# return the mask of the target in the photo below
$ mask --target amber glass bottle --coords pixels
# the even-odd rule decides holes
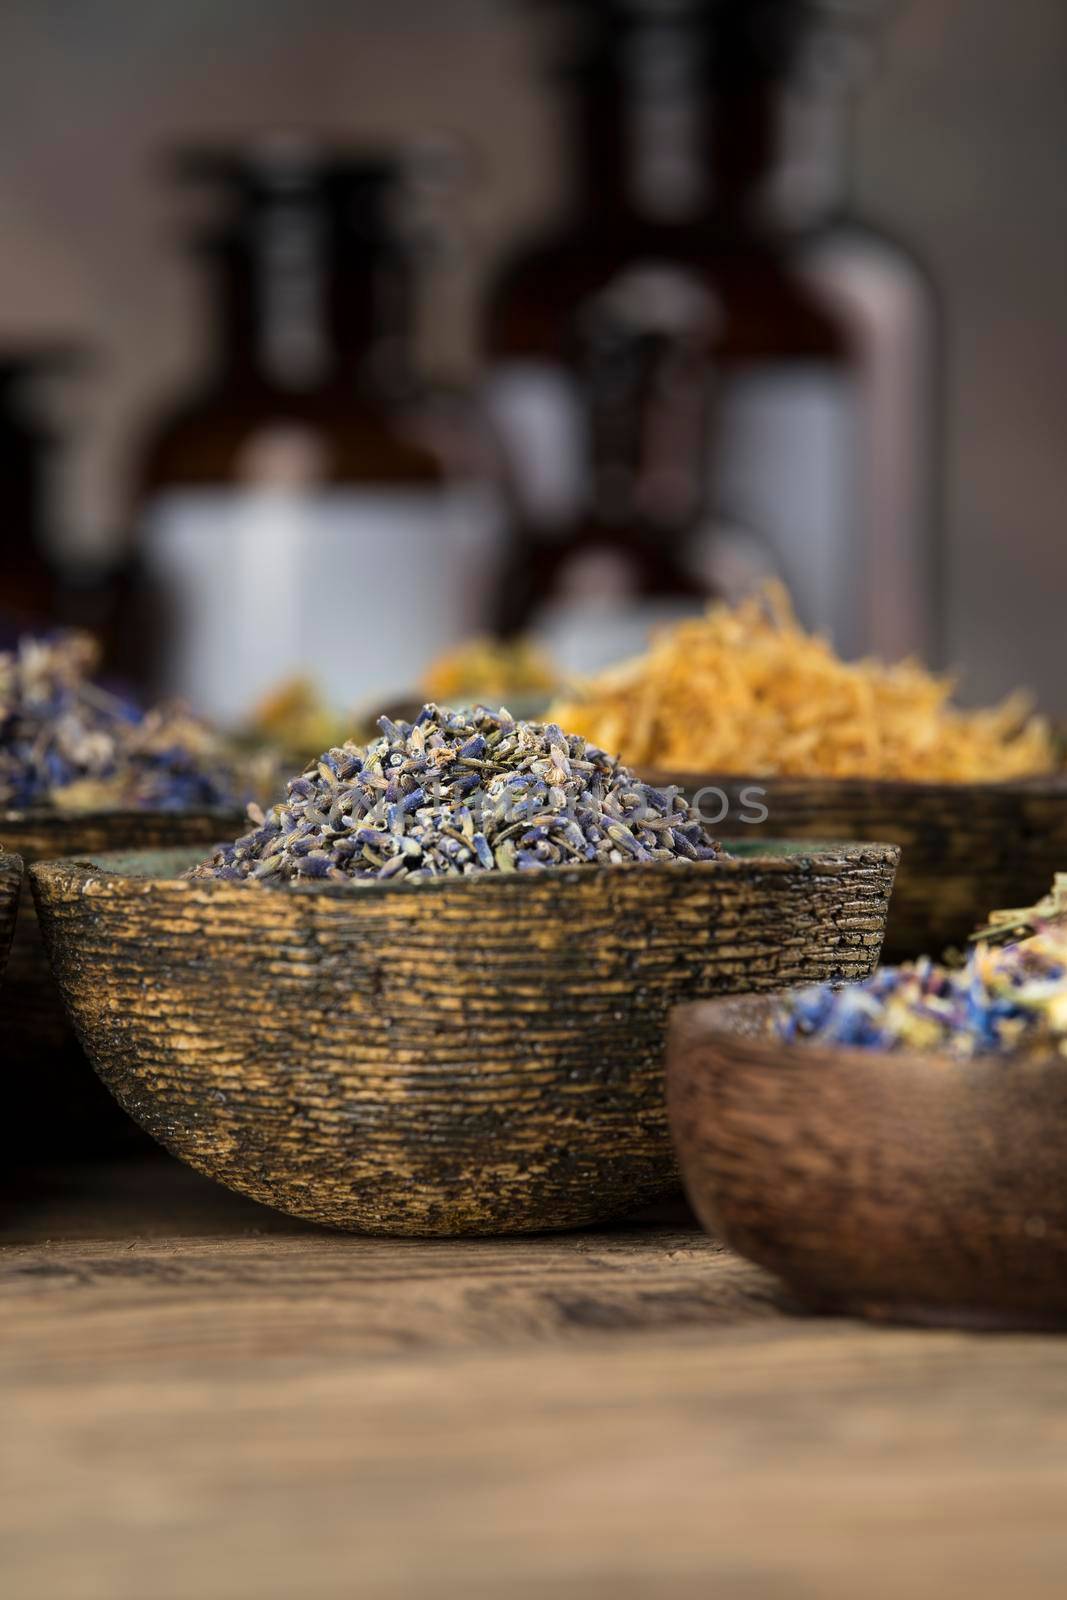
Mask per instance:
[[[59,576],[56,563],[57,525],[57,454],[62,440],[40,394],[41,383],[80,364],[82,356],[74,347],[45,345],[0,353],[0,648],[10,644],[21,632],[45,630],[58,620]]]
[[[907,253],[852,217],[847,207],[848,93],[867,44],[871,6],[834,7],[819,0],[567,0],[575,42],[564,74],[570,203],[559,224],[506,261],[493,283],[486,317],[487,405],[508,460],[513,512],[511,559],[496,607],[503,628],[538,627],[573,670],[589,669],[639,644],[650,622],[774,572],[787,580],[804,621],[830,631],[840,649],[934,652],[931,619],[933,577],[931,405],[934,320],[925,280]]]
[[[226,200],[223,220],[198,246],[211,283],[212,359],[201,383],[155,428],[144,446],[138,479],[140,554],[164,616],[161,685],[223,721],[239,722],[268,688],[295,674],[310,674],[338,710],[369,704],[407,689],[434,655],[483,622],[493,543],[492,500],[470,477],[470,460],[439,446],[411,360],[412,263],[396,218],[402,174],[393,161],[330,153],[290,140],[269,142],[249,153],[187,153],[178,167],[183,176],[217,185]]]

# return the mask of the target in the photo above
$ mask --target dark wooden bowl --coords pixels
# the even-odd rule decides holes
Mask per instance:
[[[102,1093],[77,1044],[56,989],[40,937],[32,896],[25,894],[10,953],[6,980],[9,1002],[0,1014],[0,1058],[13,1069],[8,1078],[6,1135],[0,1135],[0,1144],[28,1161],[77,1153],[83,1157],[108,1154],[128,1139],[130,1126],[108,1095]],[[167,812],[119,811],[65,815],[42,811],[0,812],[0,845],[19,854],[27,864],[66,855],[183,844],[211,845],[241,832],[245,822],[241,811]]]
[[[772,1020],[780,997],[762,996],[681,1006],[671,1018],[667,1051],[667,1096],[671,1128],[688,1194],[703,1224],[742,1254],[779,1274],[811,1306],[881,1319],[975,1326],[1045,1327],[1067,1325],[1067,1063],[1062,1056],[955,1059],[944,1054],[884,1053],[778,1040]]]
[[[834,973],[858,979],[877,961],[897,853],[893,847],[805,849],[771,845],[745,859],[693,865],[593,867],[423,883],[272,888],[177,878],[196,853],[182,852],[38,865],[31,873],[44,934],[65,1002],[97,1071],[129,1113],[178,1157],[237,1190],[311,1221],[382,1234],[452,1234],[536,1230],[590,1224],[658,1198],[678,1185],[663,1103],[661,1043],[672,1002]]]
[[[23,872],[23,864],[20,856],[0,849],[0,979],[3,978],[18,911]]]
[[[643,777],[680,784],[691,798],[702,788],[722,790],[730,806],[717,828],[757,838],[768,835],[801,839],[884,840],[901,845],[902,853],[886,935],[884,959],[897,961],[963,944],[994,908],[1030,904],[1047,891],[1055,873],[1067,864],[1067,775],[988,785],[681,774],[643,773]],[[754,812],[743,791],[760,790],[768,815],[761,824],[737,823]],[[722,809],[711,794],[703,811],[713,822]]]

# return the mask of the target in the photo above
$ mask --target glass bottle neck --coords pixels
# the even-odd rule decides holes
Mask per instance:
[[[408,276],[403,263],[382,249],[339,244],[313,212],[298,215],[267,210],[243,231],[217,248],[214,259],[214,348],[226,377],[239,377],[282,392],[305,393],[337,386],[391,390],[405,381],[411,316]]]
[[[787,80],[742,81],[736,86],[710,86],[698,52],[683,49],[684,39],[664,39],[652,50],[639,51],[636,42],[572,86],[569,147],[575,158],[573,202],[580,214],[656,224],[728,223],[733,230],[772,232],[812,226],[842,207],[847,189],[848,110],[844,95],[816,95]]]

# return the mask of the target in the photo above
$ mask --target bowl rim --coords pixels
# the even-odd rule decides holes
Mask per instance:
[[[700,787],[715,788],[723,785],[759,787],[764,786],[804,793],[816,786],[846,798],[883,792],[887,797],[903,798],[908,795],[944,795],[958,798],[960,794],[977,794],[1000,798],[1029,797],[1055,798],[1067,796],[1067,766],[1029,777],[986,781],[897,779],[873,777],[758,773],[715,770],[702,771],[641,765],[633,768],[637,780],[656,786],[678,785],[689,795]]]
[[[243,803],[230,807],[135,807],[95,808],[83,810],[65,810],[59,807],[39,807],[0,809],[0,830],[58,822],[66,826],[124,823],[132,826],[150,819],[154,821],[171,821],[190,818],[217,820],[228,823],[247,814]]]
[[[83,885],[90,882],[114,886],[148,883],[186,893],[246,897],[250,892],[267,889],[272,897],[263,904],[276,903],[274,897],[304,901],[314,898],[356,906],[369,896],[375,898],[463,892],[473,894],[518,884],[579,884],[597,876],[632,874],[656,883],[680,873],[713,879],[744,877],[755,868],[776,873],[804,867],[818,875],[836,876],[840,867],[875,857],[880,864],[896,869],[902,848],[889,842],[795,840],[762,838],[728,841],[726,848],[744,846],[740,853],[710,861],[671,861],[567,864],[526,873],[505,873],[488,870],[467,875],[414,880],[353,879],[350,883],[317,882],[276,884],[208,878],[193,879],[122,870],[120,863],[133,863],[138,857],[187,856],[205,847],[194,844],[99,852],[47,859],[28,866],[33,882],[69,877]]]
[[[673,1076],[672,1062],[681,1044],[724,1044],[747,1059],[758,1054],[762,1062],[770,1046],[780,1053],[791,1069],[822,1073],[830,1063],[850,1071],[891,1072],[922,1070],[939,1076],[948,1073],[977,1081],[977,1075],[1006,1069],[1054,1070],[1061,1075],[1067,1074],[1067,1059],[1056,1050],[985,1051],[967,1057],[942,1050],[897,1049],[892,1051],[838,1044],[816,1039],[788,1040],[772,1035],[757,1037],[741,1032],[728,1016],[749,1009],[769,1017],[786,998],[813,986],[801,983],[787,988],[743,994],[714,996],[707,999],[681,1002],[672,1007],[664,1059],[668,1084]],[[697,1025],[697,1012],[721,1014]]]

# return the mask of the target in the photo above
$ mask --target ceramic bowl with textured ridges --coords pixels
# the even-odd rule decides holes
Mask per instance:
[[[278,887],[181,878],[196,851],[41,864],[31,870],[41,924],[63,999],[99,1076],[142,1127],[194,1167],[253,1197],[313,1221],[378,1233],[440,1234],[540,1230],[596,1222],[657,1198],[677,1185],[663,1101],[662,1050],[666,1015],[675,1001],[832,976],[861,979],[877,962],[898,853],[893,847],[819,848],[772,845],[727,861],[580,867],[421,882]]]
[[[8,1077],[7,1115],[0,1143],[15,1159],[31,1161],[70,1155],[85,1158],[111,1154],[129,1140],[129,1124],[109,1096],[101,1094],[75,1038],[57,992],[40,937],[33,898],[25,891],[6,969],[8,992],[18,998],[0,1013],[0,1057],[18,1070]],[[233,837],[244,825],[240,809],[194,812],[108,811],[64,814],[51,809],[0,812],[0,843],[28,864],[61,856],[179,844],[202,845],[206,849],[218,841]]]
[[[18,912],[23,873],[23,862],[17,854],[0,849],[0,979],[3,978]]]
[[[744,820],[746,836],[895,842],[903,851],[885,938],[884,960],[895,962],[963,945],[994,908],[1029,905],[1042,896],[1067,860],[1067,775],[985,784],[676,773],[642,773],[650,782],[679,784],[690,797],[710,791],[709,814]],[[763,821],[751,800],[756,795],[763,810]]]

